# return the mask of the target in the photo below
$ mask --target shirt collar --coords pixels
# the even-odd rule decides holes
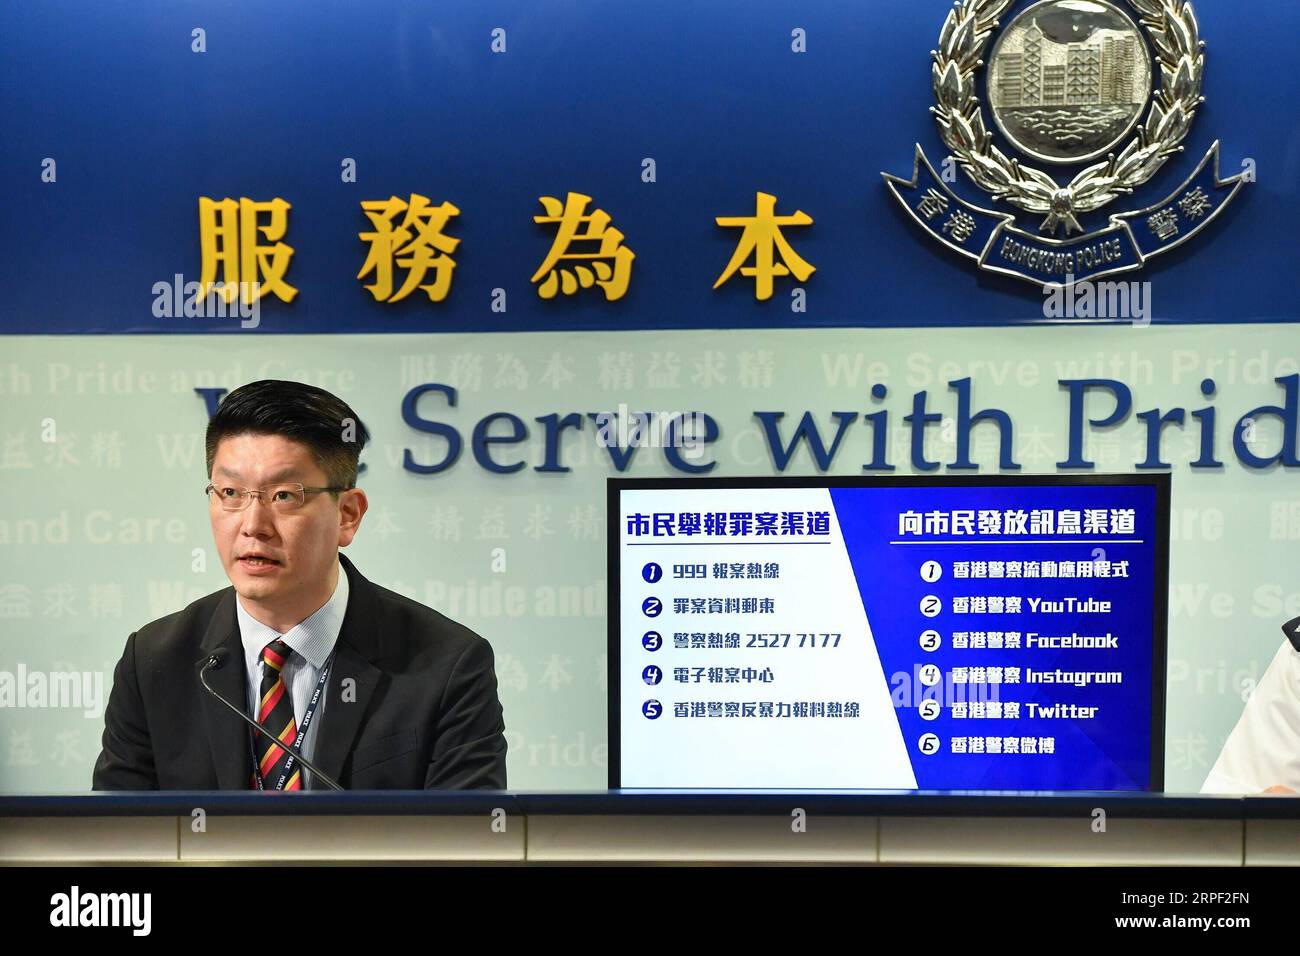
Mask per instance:
[[[337,640],[345,613],[348,598],[349,584],[347,573],[339,563],[336,587],[330,599],[310,616],[283,634],[253,618],[244,608],[236,595],[236,608],[242,643],[250,671],[255,672],[265,646],[276,639],[282,640],[318,670],[323,667]]]

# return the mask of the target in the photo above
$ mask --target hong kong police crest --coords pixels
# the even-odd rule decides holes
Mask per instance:
[[[1171,158],[1181,152],[1201,106],[1206,57],[1192,4],[1186,0],[1126,0],[1127,10],[1106,0],[1039,0],[1001,24],[1018,0],[958,0],[946,19],[933,57],[934,117],[952,159],[980,189],[1024,214],[985,208],[962,199],[937,172],[918,144],[912,179],[883,174],[893,196],[931,236],[989,270],[1052,286],[1139,269],[1149,260],[1195,237],[1210,224],[1246,184],[1246,172],[1224,180],[1219,177],[1219,143],[1215,141],[1187,181],[1153,205],[1103,213],[1108,222],[1089,231],[1080,220],[1134,194],[1153,180]],[[993,124],[1018,158],[1004,151],[986,120],[980,73]]]

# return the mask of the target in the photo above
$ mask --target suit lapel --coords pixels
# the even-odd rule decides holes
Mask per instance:
[[[224,790],[248,789],[251,770],[251,747],[248,727],[202,687],[200,682],[198,688],[202,702],[202,717],[217,779],[218,788]],[[235,609],[235,591],[229,587],[216,608],[201,643],[202,655],[195,664],[195,680],[199,682],[199,672],[214,652],[225,649],[229,657],[221,668],[207,671],[208,683],[228,701],[241,710],[247,710],[247,688],[243,651]]]
[[[347,607],[336,644],[327,689],[327,702],[320,729],[321,737],[315,742],[312,759],[322,770],[341,784],[340,775],[365,717],[371,710],[383,672],[374,664],[382,659],[382,623],[379,619],[379,608],[372,591],[373,585],[340,553],[340,565],[348,577],[349,591]]]

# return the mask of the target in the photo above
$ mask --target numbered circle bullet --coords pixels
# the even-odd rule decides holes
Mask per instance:
[[[932,583],[938,580],[942,577],[943,569],[939,562],[931,560],[923,563],[920,570],[921,577],[924,581]]]
[[[940,741],[938,736],[932,733],[928,733],[921,736],[918,741],[918,748],[922,754],[931,755],[937,753],[940,748]]]
[[[643,566],[642,573],[643,579],[648,583],[656,583],[662,578],[663,574],[662,568],[659,564],[651,562]]]
[[[936,665],[931,663],[923,665],[917,672],[920,682],[926,686],[933,686],[938,683],[941,677],[941,669]]]
[[[937,719],[940,715],[941,711],[941,707],[938,701],[933,698],[928,698],[923,700],[918,708],[918,712],[922,719],[929,721]]]
[[[656,651],[662,647],[663,640],[661,634],[655,631],[648,631],[643,635],[642,642],[644,649],[651,652]]]
[[[920,647],[925,651],[932,652],[938,649],[942,645],[942,640],[939,634],[936,630],[926,630],[921,633],[919,640]]]
[[[650,699],[644,702],[642,706],[642,712],[645,717],[652,720],[657,719],[662,715],[662,704],[657,700]]]
[[[656,665],[647,665],[642,672],[642,678],[645,683],[649,685],[657,685],[662,680],[662,672]]]
[[[922,598],[919,606],[922,614],[928,618],[932,618],[938,615],[942,610],[942,602],[940,598],[934,595],[927,595]]]
[[[660,615],[663,608],[662,601],[656,597],[649,597],[643,601],[642,608],[645,615],[652,618]]]

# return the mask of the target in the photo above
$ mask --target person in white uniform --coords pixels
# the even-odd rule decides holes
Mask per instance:
[[[1241,716],[1225,743],[1223,749],[1201,788],[1202,793],[1252,794],[1257,793],[1295,794],[1300,788],[1300,617],[1282,626],[1287,638],[1281,645],[1245,706]]]

